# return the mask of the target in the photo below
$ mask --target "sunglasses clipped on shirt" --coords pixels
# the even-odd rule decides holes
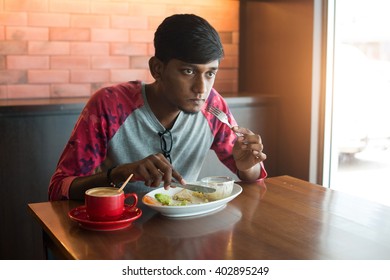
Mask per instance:
[[[164,156],[164,157],[168,159],[171,164],[172,162],[171,156],[170,154],[172,149],[173,143],[173,138],[171,133],[170,130],[166,129],[166,130],[162,132],[158,132],[158,134],[160,138],[160,142],[161,150]]]

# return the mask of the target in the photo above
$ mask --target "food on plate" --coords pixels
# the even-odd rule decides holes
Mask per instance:
[[[158,193],[154,194],[154,197],[147,195],[143,196],[143,202],[153,205],[164,206],[184,206],[192,204],[202,204],[217,200],[222,198],[217,198],[201,192],[197,192],[186,189],[183,189],[178,192],[172,195],[162,193]]]
[[[176,201],[169,195],[160,193],[156,193],[155,196],[156,200],[162,204],[162,205],[173,206],[183,206],[187,205],[187,201],[185,200],[180,200]]]
[[[147,204],[155,205],[160,206],[185,206],[189,204],[201,204],[209,202],[203,193],[198,192],[194,192],[186,189],[183,189],[177,193],[172,196],[167,194],[161,193],[156,193],[153,197],[146,194],[143,198],[143,202]]]
[[[186,189],[184,189],[179,192],[175,194],[173,198],[176,200],[184,201],[188,201],[189,203],[196,204],[205,203],[209,202],[208,198],[207,197],[204,193],[191,191]]]
[[[149,204],[156,205],[160,205],[161,207],[162,203],[161,203],[154,198],[148,195],[145,195],[143,198],[143,202]]]
[[[208,202],[208,200],[204,198],[203,194],[199,192],[196,192],[185,189],[184,189],[180,191],[173,196],[173,199],[181,201],[186,201],[189,203],[203,203]],[[198,198],[202,199],[201,200],[200,202]]]
[[[158,194],[155,194],[155,198],[161,203],[164,205],[170,205],[172,203],[172,199],[171,196],[164,194],[160,193],[156,193]]]

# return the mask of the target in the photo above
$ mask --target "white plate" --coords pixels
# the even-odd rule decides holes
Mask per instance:
[[[163,215],[169,217],[188,217],[197,215],[201,215],[215,211],[223,209],[226,205],[229,202],[239,195],[242,191],[242,187],[235,183],[234,185],[232,193],[229,197],[222,199],[210,202],[199,204],[192,204],[184,206],[164,206],[154,205],[147,203],[143,201],[144,204],[159,212]],[[166,194],[172,196],[178,192],[182,190],[182,188],[177,187],[175,188],[171,188],[167,190],[160,188],[145,194],[154,198],[156,193],[161,193]]]

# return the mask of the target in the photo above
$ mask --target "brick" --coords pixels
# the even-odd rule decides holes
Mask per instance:
[[[6,69],[6,56],[4,55],[0,55],[0,70]]]
[[[8,98],[8,93],[7,95],[8,90],[8,86],[4,85],[0,85],[0,100],[3,100]]]
[[[148,72],[145,79],[145,83],[151,83],[155,81],[155,80],[150,73],[151,72]]]
[[[128,42],[129,40],[129,34],[128,30],[124,29],[92,29],[91,32],[91,41],[98,42]]]
[[[219,69],[219,70],[217,74],[218,79],[223,80],[237,80],[238,78],[238,73],[237,69]]]
[[[79,27],[98,28],[108,28],[110,23],[110,19],[109,16],[99,15],[71,15],[70,22],[70,26],[73,27]]]
[[[238,17],[234,18],[235,17],[230,18],[229,16],[229,20],[224,19],[209,21],[218,32],[235,31],[239,31],[239,19]]]
[[[89,42],[71,42],[70,45],[70,53],[73,55],[108,55],[110,51],[110,48],[109,43]]]
[[[27,13],[15,13],[7,12],[3,12],[1,13],[0,14],[0,22],[6,26],[23,26],[27,25]]]
[[[76,28],[58,27],[54,27],[49,29],[49,37],[51,41],[89,41],[90,39],[90,29],[86,28]]]
[[[108,70],[73,70],[75,71],[71,71],[71,83],[79,83],[104,82],[108,82],[109,80],[110,75]]]
[[[222,61],[215,85],[218,91],[222,93],[238,92],[238,61],[239,39],[239,0],[200,0],[191,2],[179,0],[114,0],[0,0],[0,98],[25,98],[89,96],[95,90],[105,85],[130,80],[140,79],[146,82],[154,81],[148,69],[148,59],[154,54],[153,39],[155,30],[165,17],[175,12],[186,12],[198,14],[209,20],[219,33],[225,48],[225,57]],[[29,78],[33,78],[34,84],[27,84]],[[8,94],[10,86],[13,97]],[[102,77],[108,81],[99,81]]]
[[[4,10],[8,11],[25,12],[47,12],[48,10],[48,0],[4,0]]]
[[[0,41],[5,40],[5,27],[0,26]]]
[[[28,53],[34,55],[40,55],[44,54],[49,55],[54,55],[69,54],[70,52],[70,46],[68,42],[52,42],[48,41],[44,42],[39,42],[32,41],[28,42]]]
[[[223,45],[225,56],[238,56],[239,52],[239,46],[236,44],[223,44]]]
[[[51,85],[51,92],[50,97],[55,98],[79,97],[87,97],[91,95],[91,85],[89,84],[55,84]]]
[[[154,36],[154,30],[130,30],[129,33],[129,41],[135,43],[148,43],[153,42]]]
[[[28,82],[31,83],[41,83],[45,84],[54,83],[68,83],[69,81],[69,71],[65,70],[29,70],[28,73]]]
[[[24,70],[1,70],[0,73],[0,85],[3,84],[22,84],[27,82],[27,72]]]
[[[145,17],[158,16],[164,17],[168,14],[166,9],[167,5],[151,3],[151,4],[146,3],[142,3],[142,5],[139,4],[139,3],[135,3],[130,5],[129,12],[130,15],[133,15]],[[184,3],[180,3],[181,5]]]
[[[221,39],[221,42],[224,44],[232,44],[233,39],[233,35],[232,32],[219,32],[219,35]]]
[[[50,86],[48,85],[32,85],[26,84],[24,85],[9,85],[8,88],[8,98],[11,99],[42,98],[49,98],[50,96]]]
[[[147,47],[147,55],[150,56],[154,56],[155,52],[154,44],[153,43],[149,43]]]
[[[89,69],[90,67],[90,57],[88,56],[51,56],[50,59],[50,63],[51,69]]]
[[[91,94],[96,92],[98,90],[102,88],[107,87],[111,85],[116,84],[114,83],[108,82],[110,83],[91,83]]]
[[[207,18],[201,12],[201,10],[199,6],[191,5],[174,5],[173,3],[169,3],[169,5],[167,5],[166,11],[168,15],[179,13],[191,13],[196,14],[202,17]]]
[[[27,54],[27,42],[21,41],[0,41],[0,54],[10,55]]]
[[[32,13],[28,14],[28,25],[31,26],[54,27],[69,27],[70,23],[70,15],[68,14],[52,13]]]
[[[155,17],[149,17],[148,20],[148,25],[150,30],[154,30],[154,32],[157,28],[162,22],[165,18],[165,16],[157,16]],[[170,13],[166,12],[168,13],[166,14],[172,14]]]
[[[107,14],[111,15],[120,14],[128,14],[129,12],[129,4],[125,2],[118,3],[114,2],[101,2],[93,1],[89,4],[91,5],[91,13],[96,14]]]
[[[233,33],[232,31],[232,43],[235,44],[239,45],[239,37],[240,39],[239,33],[238,31],[234,31]]]
[[[134,56],[130,58],[130,68],[135,69],[149,69],[149,62],[150,56]]]
[[[50,9],[49,7],[50,12],[71,13],[78,13],[80,14],[89,13],[89,3],[86,1],[79,1],[73,0],[75,1],[69,0],[56,0],[54,1],[50,1]]]
[[[110,46],[110,54],[113,55],[147,55],[148,53],[148,45],[143,43],[111,43]]]
[[[112,16],[111,17],[111,27],[116,28],[138,29],[147,29],[148,27],[148,21],[147,17],[133,16],[118,16],[114,15]]]
[[[11,56],[11,55],[7,57],[7,68],[10,69],[48,69],[49,67],[49,57],[47,56],[26,56],[28,55],[20,56]]]
[[[43,41],[47,41],[49,37],[49,33],[48,28],[36,27],[7,27],[6,30],[6,39],[9,40],[22,40],[26,41],[30,40]]]
[[[125,69],[129,68],[129,60],[130,60],[128,56],[95,56],[97,57],[92,57],[92,68],[95,69]]]
[[[200,15],[208,20],[214,25],[214,20],[220,20],[229,21],[225,18],[234,19],[239,19],[239,9],[240,1],[234,1],[218,0],[220,1],[213,0],[215,1],[210,1],[204,5],[202,5],[198,2],[196,3],[198,7]]]
[[[238,66],[239,61],[238,60],[238,56],[225,56],[221,61],[219,67],[223,69],[226,68],[235,68],[237,69],[239,65]]]
[[[123,82],[133,80],[140,80],[145,81],[145,80],[150,78],[149,72],[148,70],[136,69],[130,69],[126,70],[111,70],[111,76],[110,81],[113,82]]]
[[[229,1],[227,5],[225,5],[226,1],[222,0],[221,1],[221,2],[219,6],[218,5],[219,10],[223,11],[223,13],[220,13],[220,15],[222,19],[225,18],[226,14],[230,15],[235,18],[239,18],[240,5],[240,1],[239,0]]]

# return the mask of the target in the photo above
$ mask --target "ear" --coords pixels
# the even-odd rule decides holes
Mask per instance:
[[[149,66],[150,72],[153,77],[155,80],[159,80],[161,77],[163,69],[163,64],[159,59],[154,56],[149,59]]]

